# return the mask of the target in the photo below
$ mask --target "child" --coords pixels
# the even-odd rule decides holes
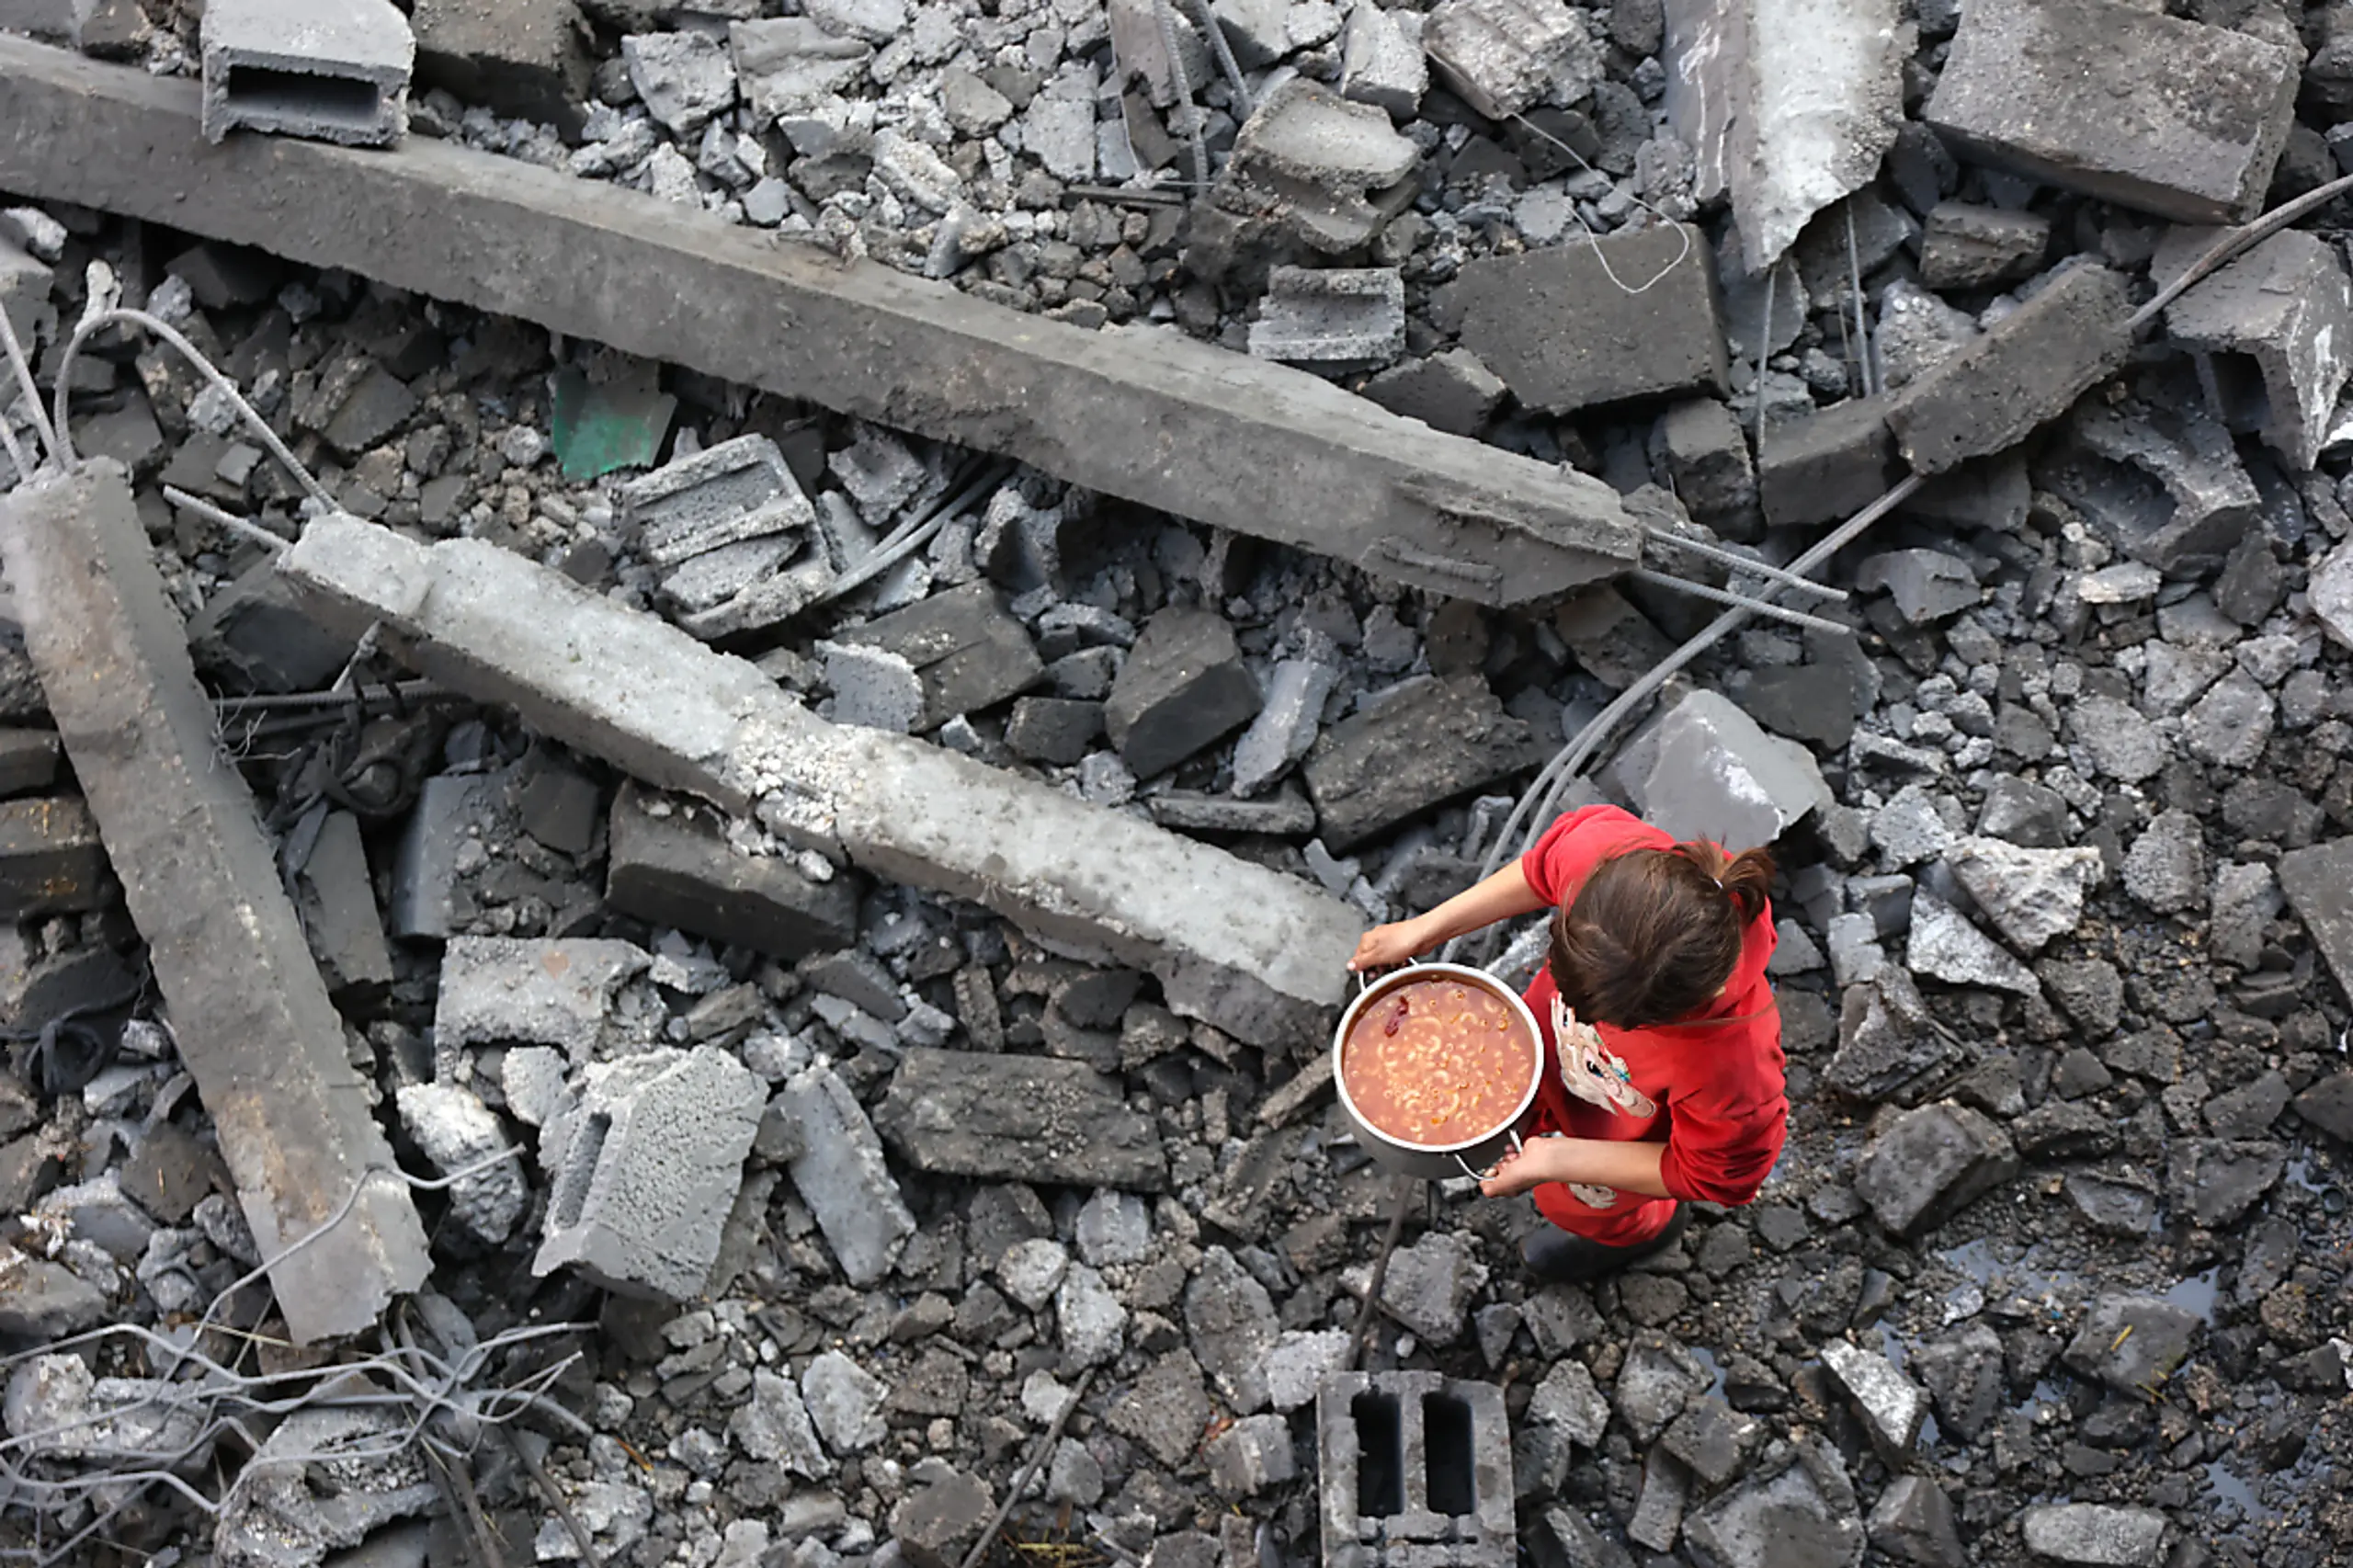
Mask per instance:
[[[1481,1186],[1493,1198],[1531,1190],[1546,1221],[1521,1244],[1531,1272],[1551,1280],[1598,1278],[1670,1245],[1685,1226],[1683,1199],[1738,1206],[1752,1200],[1782,1149],[1787,1114],[1778,1009],[1763,971],[1777,940],[1768,901],[1773,862],[1763,848],[1732,856],[1712,842],[1680,843],[1617,807],[1595,805],[1562,816],[1518,861],[1420,917],[1369,930],[1350,963],[1357,971],[1388,968],[1495,922],[1553,908],[1549,960],[1524,996],[1540,1027],[1545,1053],[1533,1139]]]

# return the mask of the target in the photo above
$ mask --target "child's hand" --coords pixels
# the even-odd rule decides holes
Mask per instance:
[[[1365,972],[1392,968],[1404,963],[1431,944],[1416,920],[1376,926],[1362,936],[1348,966],[1352,971]]]
[[[1552,1178],[1539,1152],[1544,1141],[1539,1140],[1520,1149],[1506,1151],[1496,1162],[1492,1175],[1480,1183],[1482,1195],[1491,1198],[1513,1197],[1528,1191]]]

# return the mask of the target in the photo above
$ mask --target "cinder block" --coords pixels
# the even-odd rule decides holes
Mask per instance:
[[[571,1265],[604,1289],[632,1296],[685,1301],[699,1293],[710,1275],[766,1102],[765,1085],[724,1051],[705,1045],[688,1054],[667,1048],[588,1067],[585,1091],[541,1131],[540,1157],[555,1176],[541,1244],[532,1267],[540,1277]]]
[[[2122,366],[2131,351],[2131,302],[2121,278],[2103,267],[2085,265],[2052,277],[2032,298],[1982,335],[1904,388],[1886,413],[1904,460],[1919,473],[1939,473],[1969,460],[2005,451],[2043,423],[2062,415],[2084,392]]]
[[[417,0],[412,14],[416,40],[416,78],[421,86],[444,88],[466,103],[482,105],[503,116],[517,116],[550,124],[569,134],[578,131],[592,69],[586,44],[586,27],[573,0],[500,0],[494,6],[476,0]]]
[[[2234,429],[2254,429],[2297,471],[2315,467],[2339,393],[2353,365],[2353,289],[2333,246],[2310,233],[2291,230],[2273,235],[2192,288],[2165,312],[2167,336],[2192,352],[2211,408]],[[2167,284],[2220,237],[2215,230],[2176,230],[2160,247],[2152,267],[2154,279]]]
[[[1374,369],[1393,362],[1404,349],[1404,297],[1401,273],[1395,268],[1313,269],[1279,267],[1270,270],[1268,297],[1262,303],[1260,319],[1248,329],[1248,351],[1254,357],[1337,370]]]
[[[1316,1395],[1324,1568],[1507,1568],[1517,1560],[1511,1440],[1502,1391],[1495,1384],[1451,1379],[1432,1371],[1341,1374],[1326,1380]]]
[[[36,915],[95,911],[112,902],[114,885],[97,824],[85,804],[76,797],[62,796],[0,802],[0,919],[15,920]]]
[[[2184,222],[2242,222],[2259,207],[2290,131],[2302,63],[2298,51],[2238,31],[2183,19],[2121,0],[1969,0],[1938,85],[1922,115],[1961,152],[2067,188]]]
[[[638,532],[642,551],[651,562],[666,570],[722,547],[802,529],[814,522],[814,512],[773,440],[756,434],[740,437],[678,460],[620,488],[621,521]]]
[[[858,880],[845,870],[824,883],[811,880],[791,859],[743,853],[729,843],[706,809],[683,801],[665,800],[631,782],[621,790],[612,808],[607,899],[615,910],[638,919],[793,960],[809,953],[847,946],[858,938]]]
[[[1582,15],[1558,0],[1449,0],[1430,14],[1424,37],[1427,57],[1439,67],[1440,79],[1488,119],[1503,119],[1531,106],[1552,90],[1560,79],[1580,75],[1579,56],[1585,57],[1584,70],[1598,70],[1598,51]]]
[[[330,6],[309,0],[209,0],[201,23],[204,136],[217,144],[233,130],[244,129],[357,145],[391,146],[406,134],[408,90],[415,47],[407,20],[388,0],[337,0]]]

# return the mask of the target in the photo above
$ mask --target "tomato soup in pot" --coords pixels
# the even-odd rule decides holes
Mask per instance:
[[[1524,1012],[1490,985],[1441,974],[1387,985],[1358,1010],[1342,1041],[1337,1068],[1354,1109],[1373,1131],[1398,1143],[1427,1148],[1458,1146],[1491,1132],[1513,1119],[1527,1100],[1540,1049]]]

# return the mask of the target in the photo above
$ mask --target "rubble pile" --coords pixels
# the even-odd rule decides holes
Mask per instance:
[[[1754,620],[1675,677],[1568,798],[1622,801],[1676,834],[1774,845],[1790,1143],[1756,1206],[1699,1212],[1673,1249],[1595,1288],[1535,1286],[1516,1258],[1529,1213],[1450,1181],[1415,1199],[1355,1348],[1396,1192],[1330,1104],[1327,1040],[1356,933],[1469,887],[1539,769],[1720,608],[1643,574],[1519,605],[1490,565],[1452,598],[1375,569],[1145,509],[1051,472],[336,272],[58,202],[0,203],[0,301],[89,465],[1,499],[13,632],[0,641],[0,1322],[11,1481],[45,1480],[4,1522],[236,1563],[468,1561],[458,1529],[518,1561],[742,1568],[955,1565],[996,1531],[1089,1564],[1533,1559],[1536,1562],[2325,1564],[2350,1551],[2346,1156],[2353,1137],[2353,537],[2347,262],[2328,223],[2277,231],[2161,302],[2233,223],[2334,177],[2347,72],[2336,11],[2066,0],[1844,5],[1820,58],[1776,4],[933,4],[415,6],[411,62],[389,7],[282,57],[267,5],[215,0],[203,17],[101,3],[50,30],[163,78],[242,48],[204,111],[223,133],[458,141],[676,200],[1080,326],[1158,324],[1313,375],[1438,430],[1598,477],[1638,527],[1773,565],[1914,474],[1921,477],[1790,621]],[[315,494],[173,348],[118,324],[61,369],[74,323],[119,303],[149,311],[217,363],[314,476]],[[234,1438],[211,1417],[283,1373],[313,1403]],[[113,1480],[159,1450],[221,1506]],[[1753,597],[1765,574],[1678,553],[1688,583]],[[1518,980],[1541,952],[1534,926],[1479,955]],[[537,1378],[544,1401],[506,1432],[491,1391]],[[387,1412],[441,1377],[428,1443]],[[1440,580],[1467,563],[1388,540],[1390,562]],[[393,1301],[379,1356],[335,1359]]]

